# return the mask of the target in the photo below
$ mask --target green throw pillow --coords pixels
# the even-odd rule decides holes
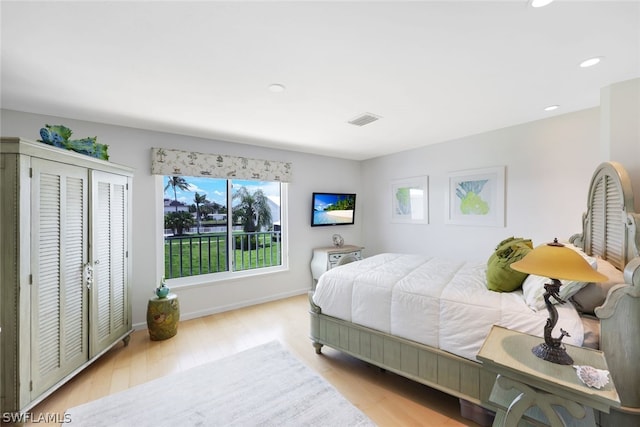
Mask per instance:
[[[510,268],[510,264],[521,259],[529,253],[533,248],[532,241],[529,239],[510,237],[499,243],[495,251],[489,258],[487,268],[487,285],[489,290],[500,292],[510,292],[519,288],[528,275],[528,274],[516,271]]]

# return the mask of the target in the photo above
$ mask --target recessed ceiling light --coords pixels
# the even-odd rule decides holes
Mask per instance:
[[[580,63],[580,67],[585,68],[587,68],[595,65],[601,62],[602,58],[603,57],[594,57],[585,60]]]
[[[559,105],[551,105],[546,107],[545,106],[544,111],[551,111],[555,110],[559,108]]]
[[[281,84],[272,84],[268,86],[268,89],[272,92],[279,93],[277,92],[282,92],[285,90],[285,86]]]
[[[531,3],[530,3],[532,7],[537,8],[546,6],[552,2],[554,0],[531,0]]]

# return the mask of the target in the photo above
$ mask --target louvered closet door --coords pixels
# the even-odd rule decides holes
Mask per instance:
[[[84,265],[87,261],[88,173],[86,169],[34,158],[32,162],[32,187],[31,210],[33,225],[31,245],[31,271],[32,275],[31,296],[31,346],[32,356],[31,361],[32,395],[38,395],[88,360],[88,315],[87,294],[83,272]]]
[[[91,357],[98,354],[131,329],[131,315],[129,307],[128,282],[128,233],[129,197],[127,177],[98,171],[92,171],[92,187],[91,260],[94,266],[93,283],[91,287],[91,310],[90,353]]]

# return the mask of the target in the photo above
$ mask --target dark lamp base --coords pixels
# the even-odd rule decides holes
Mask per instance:
[[[573,365],[573,360],[567,353],[563,346],[559,347],[551,347],[545,343],[541,343],[532,349],[532,353],[538,357],[544,360],[554,363],[564,365]]]

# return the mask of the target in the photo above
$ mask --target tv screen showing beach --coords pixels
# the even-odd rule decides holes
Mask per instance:
[[[343,225],[354,224],[355,201],[356,195],[352,194],[326,193],[313,193],[313,205],[311,226]]]

